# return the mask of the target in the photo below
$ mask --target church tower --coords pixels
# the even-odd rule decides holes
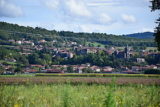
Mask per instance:
[[[124,50],[124,57],[125,59],[129,59],[130,57],[130,50],[128,46],[129,45],[127,45]]]

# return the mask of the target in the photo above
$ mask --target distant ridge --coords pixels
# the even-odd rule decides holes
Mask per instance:
[[[125,35],[125,36],[134,38],[143,39],[153,39],[155,37],[153,35],[155,34],[152,32],[144,32],[142,33],[137,33]]]
[[[54,41],[65,42],[76,42],[79,44],[81,44],[86,45],[88,42],[93,43],[97,43],[102,44],[108,46],[114,46],[123,47],[127,45],[132,46],[141,46],[152,47],[156,46],[156,45],[153,38],[153,33],[151,33],[152,35],[151,37],[149,32],[149,38],[148,36],[148,32],[147,34],[141,33],[138,34],[142,36],[143,37],[135,38],[137,37],[136,35],[131,38],[129,35],[118,35],[102,33],[85,33],[81,32],[77,33],[70,31],[64,31],[48,30],[44,28],[39,27],[35,27],[35,28],[27,26],[28,27],[22,26],[17,25],[19,24],[13,24],[5,22],[0,22],[0,34],[5,34],[8,36],[0,35],[0,44],[7,44],[11,43],[5,40],[10,40],[14,39],[19,40],[23,40],[24,38],[27,40],[33,41],[36,43],[41,40],[51,41],[56,40]],[[61,46],[61,45],[59,42],[59,46]],[[143,39],[140,38],[144,37],[143,38]]]

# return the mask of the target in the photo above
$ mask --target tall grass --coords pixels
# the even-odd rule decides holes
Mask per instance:
[[[113,84],[107,85],[89,85],[83,84],[79,85],[61,84],[56,84],[48,85],[44,84],[40,85],[32,85],[34,84],[26,85],[4,85],[0,86],[0,107],[159,107],[160,105],[160,87],[158,86],[151,86],[137,85],[131,86],[133,85],[123,86],[117,85]]]

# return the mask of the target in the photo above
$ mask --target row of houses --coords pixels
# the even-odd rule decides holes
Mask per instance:
[[[138,66],[133,66],[129,69],[128,67],[121,67],[121,72],[124,73],[133,74],[137,73],[141,73],[146,70],[151,69],[160,69],[160,65],[158,64],[156,65],[152,65]]]
[[[83,64],[79,65],[52,65],[50,68],[50,69],[45,69],[45,66],[41,65],[30,65],[30,69],[36,68],[40,68],[42,72],[43,71],[44,71],[48,72],[46,71],[51,71],[51,70],[51,68],[54,73],[54,69],[57,73],[57,69],[62,71],[65,72],[66,72],[68,67],[72,67],[75,72],[80,72],[78,73],[82,72],[83,69],[88,68],[94,71],[94,72],[101,73],[99,72],[109,73],[114,72],[115,69],[109,66],[102,67],[96,66],[95,65],[91,66],[90,64]],[[119,68],[121,69],[121,72],[128,71],[135,72],[139,72],[144,71],[148,69],[160,69],[160,65],[148,65],[144,66],[132,66],[130,70],[128,67],[121,66],[123,67]]]
[[[92,70],[95,73],[116,73],[114,68],[113,68],[109,66],[102,67],[96,66],[91,66],[88,64],[84,64],[80,65],[52,65],[51,68],[47,69],[46,70],[45,66],[39,65],[31,65],[31,67],[27,69],[24,70],[24,72],[31,73],[40,72],[44,73],[42,72],[47,73],[65,73],[67,72],[67,68],[69,67],[73,67],[72,68],[75,73],[84,73],[83,70],[87,68],[88,69]],[[132,66],[132,68],[130,69],[127,67],[121,67],[121,71],[117,73],[130,73],[128,74],[132,73],[130,74],[135,73],[139,73],[148,69],[160,69],[160,65],[156,66],[157,65],[149,65],[145,66]],[[41,68],[39,69],[34,69],[36,68]]]
[[[28,73],[33,73],[40,72],[44,73],[42,72],[47,73],[63,73],[68,72],[67,69],[69,67],[71,67],[75,73],[83,73],[83,70],[86,69],[86,68],[91,70],[96,73],[110,73],[114,71],[114,68],[110,67],[111,66],[102,67],[94,66],[90,66],[90,64],[84,64],[80,65],[53,65],[49,68],[44,67],[46,66],[40,65],[30,65],[30,67],[25,68],[23,71],[23,72]]]
[[[92,66],[89,64],[82,64],[80,65],[53,65],[49,67],[48,66],[40,65],[31,65],[23,69],[22,72],[27,73],[67,73],[68,67],[71,67],[75,73],[85,73],[84,70],[85,69],[89,69],[93,71],[95,73],[117,73],[117,72],[116,69],[113,68],[109,66],[101,67],[92,65],[94,66]],[[132,66],[131,68],[125,67],[124,66],[120,67],[120,71],[118,73],[140,73],[148,69],[160,69],[160,63],[159,65],[157,64],[158,65],[154,65],[138,66]],[[5,65],[1,64],[6,72],[14,72],[14,70],[11,65]]]

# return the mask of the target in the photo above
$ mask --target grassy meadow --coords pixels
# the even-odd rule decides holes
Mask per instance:
[[[34,84],[22,85],[1,85],[0,88],[0,107],[159,107],[160,105],[160,93],[159,86],[149,85],[151,86],[143,85],[117,85],[113,83],[112,84],[104,85],[98,85],[94,84],[90,85],[84,84],[75,85],[67,84],[49,84],[51,85],[44,84],[38,85]]]
[[[159,75],[138,75],[132,74],[130,77],[126,74],[121,75],[97,74],[98,75],[92,74],[83,74],[82,77],[73,77],[76,75],[62,74],[58,74],[64,76],[64,77],[60,77],[55,74],[45,75],[38,74],[39,76],[32,75],[28,75],[0,76],[0,107],[160,107],[160,94]],[[67,75],[70,77],[65,77]]]

